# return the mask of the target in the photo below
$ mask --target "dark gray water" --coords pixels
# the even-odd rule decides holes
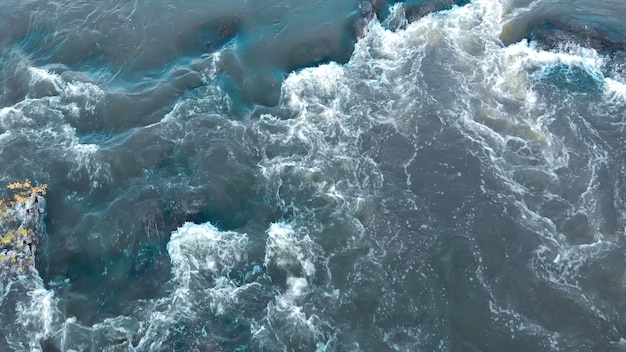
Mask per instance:
[[[2,185],[26,178],[48,186],[46,229],[36,275],[17,276],[0,285],[0,350],[26,351],[626,351],[625,195],[626,5],[622,2],[502,0],[374,2],[356,1],[268,1],[0,2],[0,153]]]

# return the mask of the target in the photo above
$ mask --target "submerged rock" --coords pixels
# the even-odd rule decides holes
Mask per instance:
[[[530,28],[526,38],[530,42],[535,43],[540,49],[548,51],[563,51],[571,47],[589,48],[595,50],[598,54],[607,59],[602,68],[602,72],[605,77],[617,77],[626,78],[626,42],[621,36],[606,28],[597,27],[574,20],[570,21],[562,20],[547,20]]]
[[[405,11],[406,16],[409,22],[413,22],[434,12],[450,9],[455,6],[462,6],[466,5],[471,1],[467,0],[408,0],[404,1],[400,1],[404,3]]]
[[[11,183],[8,187],[13,193],[11,200],[0,201],[0,280],[4,280],[17,273],[23,273],[34,269],[35,259],[38,243],[43,234],[43,221],[45,214],[45,197],[47,185],[35,186],[29,181]]]
[[[605,29],[597,28],[592,25],[583,23],[576,21],[556,20],[552,19],[537,24],[529,29],[526,39],[535,43],[544,50],[554,50],[559,49],[566,45],[571,44],[579,45],[581,47],[592,48],[603,54],[613,54],[626,51],[626,43],[618,36]]]

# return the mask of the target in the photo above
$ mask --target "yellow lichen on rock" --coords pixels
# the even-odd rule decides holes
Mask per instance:
[[[47,190],[47,186],[46,184],[35,186],[32,185],[31,181],[27,179],[23,182],[15,182],[8,185],[7,188],[13,190],[18,190],[18,192],[13,195],[13,202],[24,203],[28,201],[33,196],[38,195],[45,196]]]
[[[0,238],[0,243],[4,244],[8,244],[12,242],[16,239],[16,237],[14,233],[9,233],[8,235]]]

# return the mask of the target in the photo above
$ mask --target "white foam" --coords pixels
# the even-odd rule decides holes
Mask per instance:
[[[294,297],[292,298],[298,297],[303,295],[308,285],[308,281],[304,278],[288,277],[287,282],[288,288],[286,297]]]
[[[172,263],[173,283],[175,287],[172,293],[155,301],[153,311],[140,329],[141,338],[137,346],[137,350],[163,350],[163,344],[171,333],[171,326],[183,320],[193,320],[199,312],[205,312],[208,307],[214,315],[233,314],[232,307],[236,306],[242,286],[237,286],[230,277],[232,269],[247,262],[247,248],[248,238],[247,234],[233,231],[221,231],[210,223],[195,224],[187,222],[173,232],[167,245],[167,249]],[[203,302],[209,306],[197,306]]]
[[[0,140],[0,146],[11,141],[11,137],[19,137],[27,140],[29,144],[25,153],[36,153],[39,149],[50,151],[53,158],[69,162],[72,167],[68,176],[78,179],[87,174],[94,188],[111,180],[111,173],[108,165],[96,157],[100,148],[94,144],[84,144],[80,142],[75,128],[71,125],[70,121],[80,118],[86,113],[93,113],[96,106],[104,96],[104,91],[94,84],[79,82],[66,82],[58,75],[37,67],[25,66],[26,70],[29,74],[30,81],[29,86],[32,92],[27,94],[27,98],[10,107],[0,109],[0,130],[5,130]],[[52,95],[37,96],[36,89],[41,89],[34,86],[42,82],[50,83],[50,87],[43,90],[54,90]]]
[[[15,339],[8,342],[12,343],[21,344],[27,340],[30,351],[41,351],[40,342],[49,337],[57,331],[54,324],[55,318],[59,313],[57,306],[57,301],[54,296],[54,292],[50,290],[46,290],[38,281],[33,279],[31,284],[35,284],[35,287],[28,291],[26,300],[20,299],[16,302],[17,323],[23,327],[24,331],[19,333],[16,329]]]
[[[316,245],[307,234],[299,239],[291,225],[283,223],[273,223],[267,231],[268,235],[266,243],[265,265],[275,265],[289,272],[294,272],[300,269],[308,277],[313,277],[316,272],[314,263],[315,258],[314,249]]]
[[[620,103],[626,101],[626,83],[622,82],[624,81],[612,78],[604,78],[604,84],[606,97],[611,101]]]
[[[220,231],[213,225],[209,223],[197,224],[187,222],[173,233],[167,245],[168,252],[173,265],[173,272],[177,281],[185,287],[189,285],[192,276],[199,272],[208,272],[215,277],[227,275],[236,265],[247,261],[246,247],[248,240],[247,235],[231,231]]]
[[[62,84],[61,80],[59,76],[51,73],[47,70],[35,67],[27,67],[30,74],[30,79],[29,86],[32,91],[37,83],[42,82],[48,82],[56,92],[59,92],[63,89],[61,88]]]

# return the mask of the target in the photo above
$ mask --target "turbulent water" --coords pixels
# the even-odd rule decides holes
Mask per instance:
[[[3,184],[25,179],[48,185],[46,229],[35,276],[17,275],[0,284],[0,351],[626,351],[626,167],[626,4],[622,1],[560,0],[389,1],[228,1],[224,0],[72,1],[0,1],[0,179]]]

